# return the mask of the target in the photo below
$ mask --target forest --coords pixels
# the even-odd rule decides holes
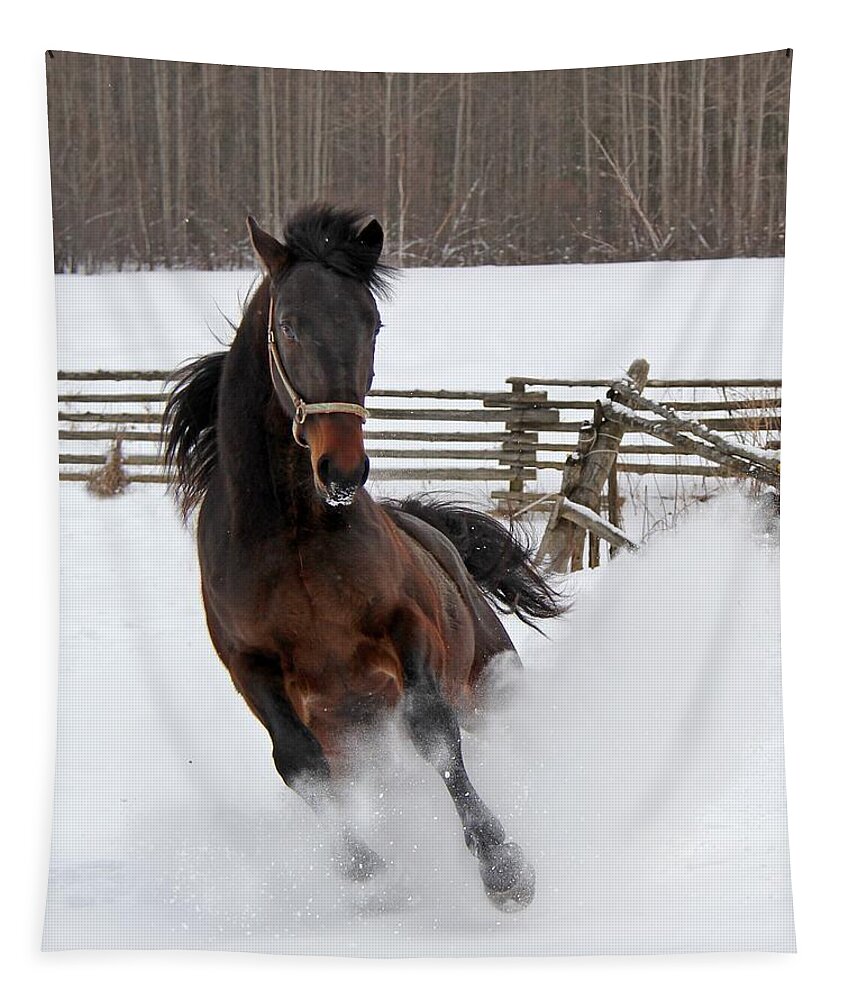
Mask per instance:
[[[784,254],[786,163],[791,51],[623,67],[505,73],[420,74],[293,70],[172,62],[49,51],[46,59],[56,272],[167,268],[224,269],[251,266],[251,256],[244,221],[249,212],[274,233],[294,208],[318,201],[357,207],[382,219],[390,262],[402,267],[456,266],[775,256]]]

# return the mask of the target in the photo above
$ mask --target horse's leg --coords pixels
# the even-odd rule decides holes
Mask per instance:
[[[498,908],[509,911],[522,909],[534,899],[535,870],[527,863],[519,846],[506,840],[503,826],[479,796],[468,776],[463,760],[459,727],[455,711],[442,695],[429,661],[428,641],[424,628],[418,627],[415,617],[402,616],[391,633],[402,663],[404,683],[403,713],[414,747],[421,756],[438,770],[451,797],[462,824],[467,847],[478,860],[482,880],[488,897]]]
[[[235,685],[253,712],[269,732],[273,746],[273,759],[278,772],[286,784],[303,798],[324,824],[332,827],[337,843],[333,853],[343,875],[353,881],[363,881],[387,866],[382,858],[359,840],[339,818],[331,787],[330,770],[326,757],[317,739],[296,715],[284,691],[279,661],[245,653],[229,657],[228,667]]]

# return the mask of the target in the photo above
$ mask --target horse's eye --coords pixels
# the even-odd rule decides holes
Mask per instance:
[[[297,337],[294,328],[288,322],[281,322],[279,326],[279,331],[283,337],[290,341],[296,341]]]
[[[374,338],[378,336],[380,331],[384,324],[380,322],[379,322],[375,328],[373,334]]]

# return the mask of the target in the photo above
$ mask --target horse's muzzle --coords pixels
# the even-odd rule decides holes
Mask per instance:
[[[329,455],[324,455],[317,461],[315,477],[317,488],[325,503],[331,506],[347,506],[353,502],[358,489],[366,483],[369,473],[369,459],[365,454],[355,468],[344,470],[338,467]]]
[[[331,506],[350,505],[358,491],[368,479],[369,461],[365,452],[361,419],[348,413],[334,413],[310,416],[304,424],[306,441],[309,448],[315,488],[320,497]]]

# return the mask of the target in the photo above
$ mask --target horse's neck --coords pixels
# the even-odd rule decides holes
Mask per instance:
[[[220,462],[234,514],[247,530],[268,531],[284,524],[292,530],[313,527],[322,514],[313,486],[309,453],[294,442],[291,430],[291,418],[286,414],[272,391],[265,359],[265,330],[256,330],[256,324],[247,323],[238,332],[226,364],[219,395],[218,441]],[[250,319],[256,303],[252,302],[245,316]]]
[[[308,451],[297,444],[292,435],[290,418],[282,411],[277,400],[273,396],[265,414],[265,435],[267,455],[267,465],[270,488],[278,514],[291,528],[314,530],[319,527],[322,519],[321,505],[314,488],[312,468]]]

